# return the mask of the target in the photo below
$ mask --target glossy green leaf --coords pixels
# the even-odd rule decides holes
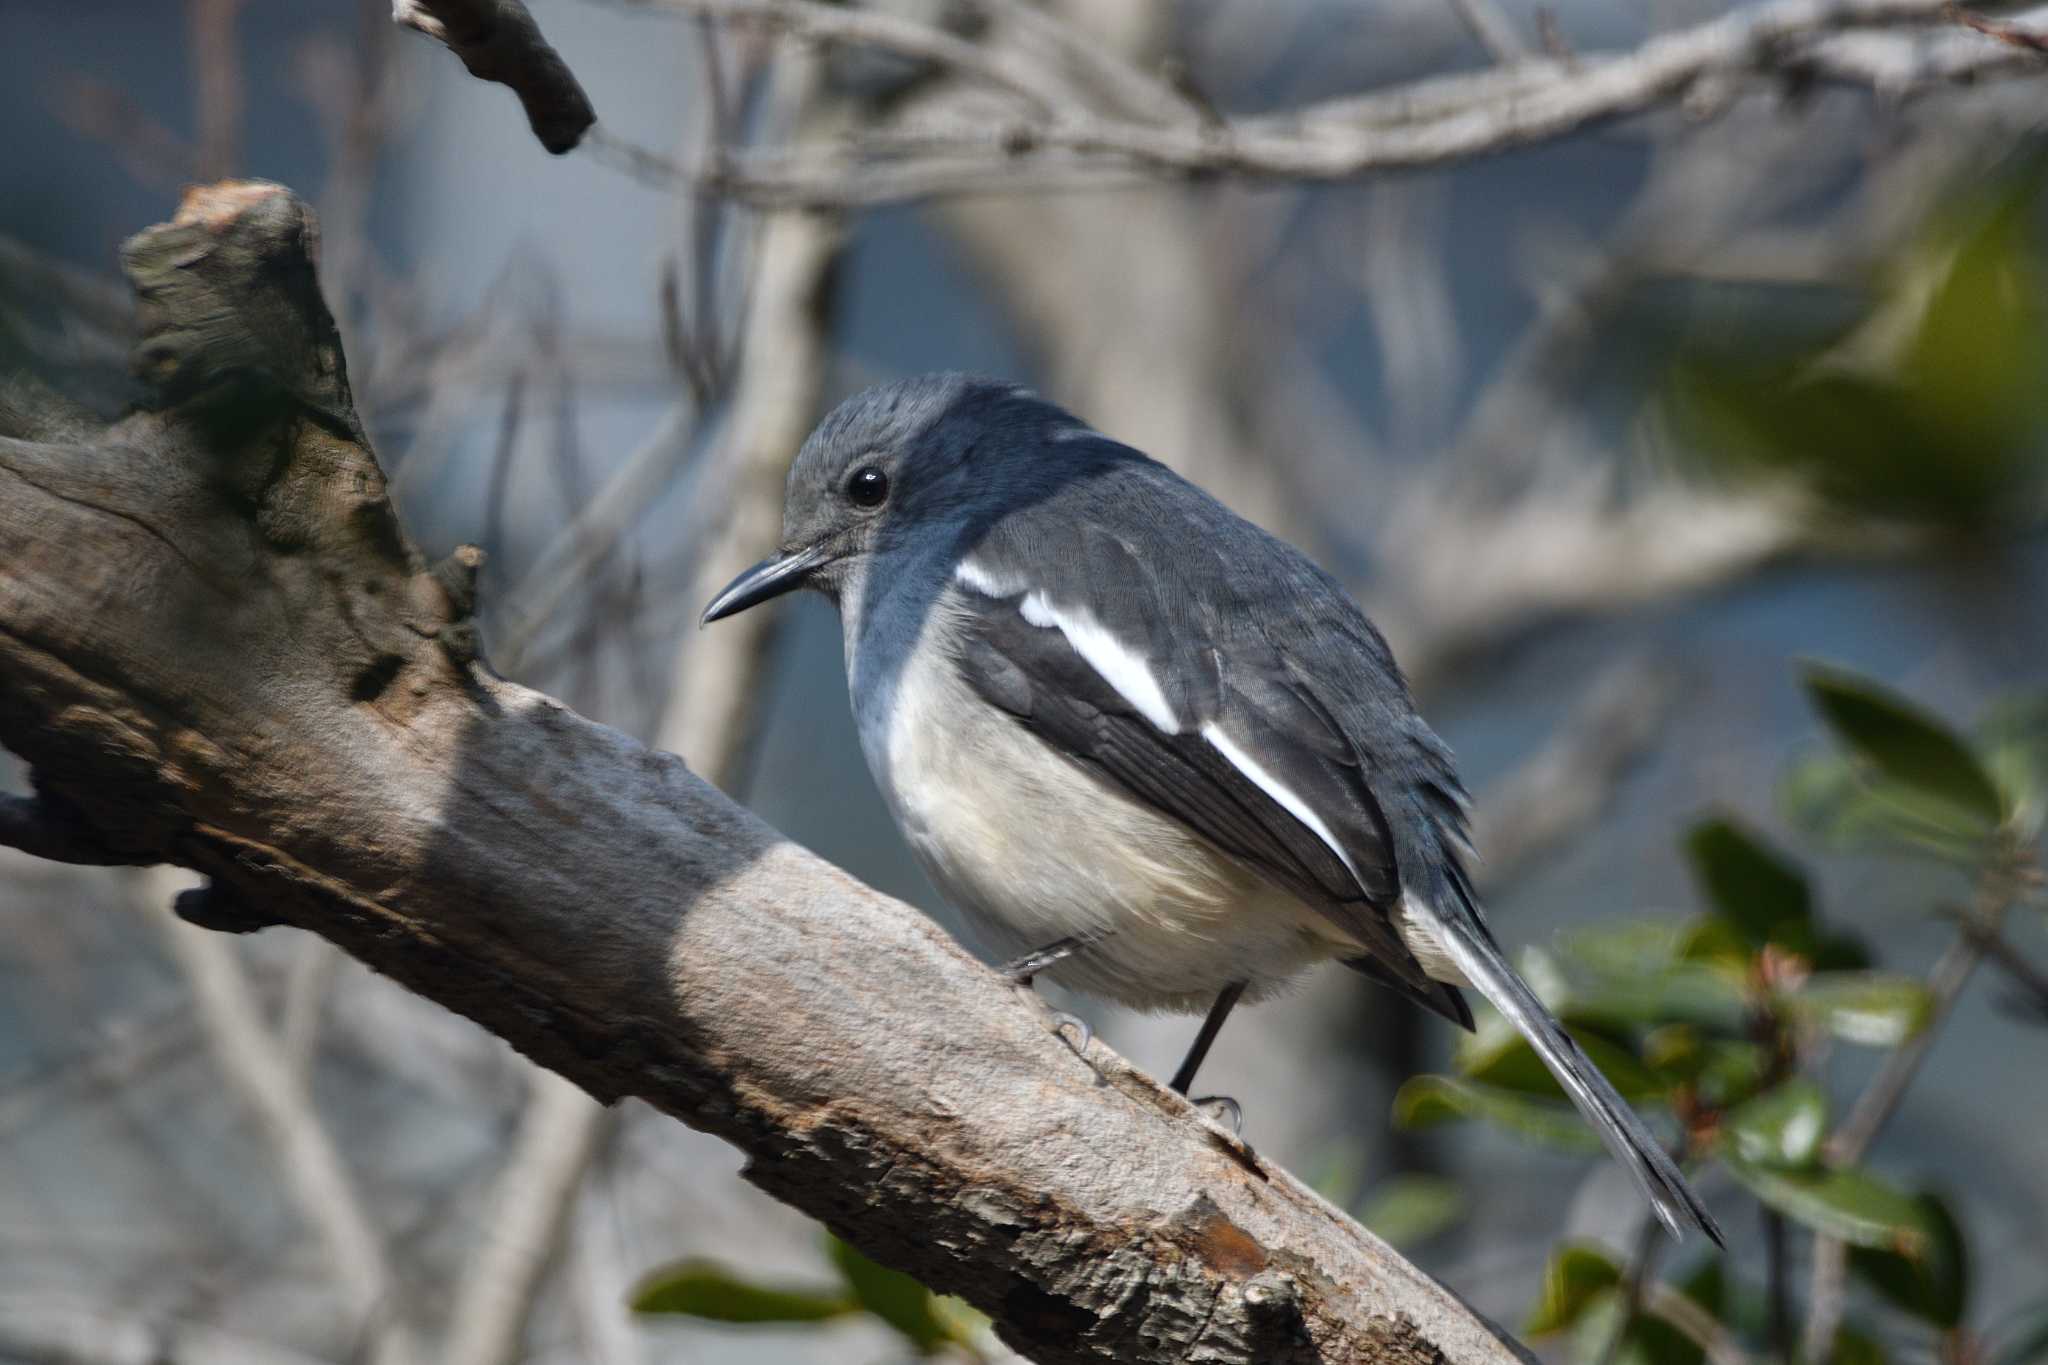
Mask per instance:
[[[934,1294],[913,1277],[874,1262],[837,1237],[828,1240],[828,1253],[841,1273],[855,1301],[864,1310],[891,1326],[921,1355],[932,1355],[952,1339],[945,1323],[934,1309]]]
[[[1687,836],[1685,846],[1692,873],[1706,900],[1726,922],[1736,927],[1753,947],[1773,943],[1809,957],[1815,936],[1810,889],[1803,874],[1786,858],[1752,832],[1728,817],[1718,817],[1698,823]]]
[[[1719,1107],[1726,1107],[1745,1101],[1757,1093],[1774,1064],[1771,1051],[1763,1046],[1745,1041],[1716,1040],[1707,1044],[1695,1083],[1699,1097],[1704,1103]]]
[[[1925,985],[1914,978],[1882,972],[1823,972],[1812,975],[1796,989],[1780,997],[1780,1003],[1795,1016],[1845,1042],[1874,1047],[1896,1047],[1921,1031],[1932,1013],[1933,1000]]]
[[[1572,1013],[1581,1020],[1627,1027],[1650,1027],[1673,1022],[1690,1022],[1710,1029],[1726,1031],[1741,1029],[1751,1009],[1750,994],[1742,975],[1722,965],[1694,962],[1632,976],[1611,976],[1588,982],[1573,996]]]
[[[1377,1186],[1359,1215],[1359,1221],[1389,1243],[1403,1248],[1422,1243],[1454,1226],[1465,1215],[1467,1200],[1461,1183],[1440,1177],[1408,1174],[1391,1177]]]
[[[1417,1128],[1460,1119],[1478,1119],[1531,1142],[1569,1152],[1590,1153],[1600,1151],[1600,1141],[1571,1107],[1537,1099],[1518,1092],[1477,1085],[1457,1077],[1425,1075],[1412,1078],[1399,1089],[1393,1101],[1394,1121],[1402,1127]]]
[[[847,1294],[835,1289],[780,1288],[752,1283],[713,1259],[690,1259],[660,1269],[647,1276],[632,1293],[629,1306],[638,1313],[683,1315],[711,1321],[738,1324],[789,1324],[825,1321],[858,1311],[858,1306]]]
[[[1918,1201],[1860,1169],[1796,1171],[1755,1164],[1725,1153],[1723,1162],[1732,1175],[1760,1201],[1806,1227],[1853,1245],[1896,1251],[1917,1256],[1930,1238]]]
[[[1622,1282],[1621,1267],[1604,1251],[1591,1245],[1566,1243],[1553,1251],[1546,1265],[1541,1293],[1524,1324],[1526,1334],[1540,1336],[1562,1331],[1576,1323],[1601,1291],[1613,1289]]]
[[[1963,1231],[1945,1201],[1930,1192],[1917,1197],[1927,1237],[1918,1255],[1910,1257],[1893,1252],[1860,1247],[1851,1248],[1850,1265],[1854,1272],[1897,1306],[1941,1328],[1953,1328],[1962,1322],[1968,1301],[1969,1267]]]
[[[1987,834],[2006,814],[2000,792],[1974,751],[1934,715],[1908,699],[1857,674],[1827,665],[1809,664],[1802,671],[1802,681],[1810,700],[1839,740],[1882,775],[1947,806]]]
[[[1803,1168],[1814,1165],[1827,1127],[1828,1106],[1825,1094],[1816,1083],[1802,1077],[1791,1079],[1733,1109],[1726,1117],[1721,1133],[1729,1151],[1740,1160],[1768,1167]]]

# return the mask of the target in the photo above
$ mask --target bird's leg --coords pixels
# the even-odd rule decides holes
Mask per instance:
[[[1107,936],[1102,932],[1066,936],[1001,965],[998,970],[1019,986],[1030,987],[1036,974],[1062,961]]]
[[[1107,931],[1066,936],[1004,964],[997,969],[1019,986],[1029,990],[1036,974],[1102,939]],[[1052,1015],[1053,1031],[1078,1056],[1084,1057],[1092,1039],[1092,1027],[1077,1015],[1056,1010]],[[1073,1030],[1074,1038],[1068,1038],[1068,1029]]]
[[[1197,1072],[1225,1021],[1240,998],[1248,983],[1241,981],[1226,986],[1210,1009],[1193,1043],[1170,1084],[1175,1092],[1186,1096]]]

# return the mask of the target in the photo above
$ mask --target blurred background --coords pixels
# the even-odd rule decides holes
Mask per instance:
[[[1644,1067],[1634,1089],[1688,1145],[1737,1252],[1723,1268],[1694,1248],[1644,1264],[1638,1205],[1617,1169],[1545,1142],[1543,1084],[1341,970],[1231,1022],[1204,1074],[1244,1106],[1247,1139],[1377,1227],[1475,1304],[1557,1357],[1914,1359],[2022,1365],[2048,1285],[2048,1040],[2037,851],[2048,689],[2048,543],[2041,535],[2048,382],[2041,44],[2027,14],[1956,18],[1905,4],[1874,26],[1824,8],[1581,118],[1539,119],[1661,34],[1730,35],[1719,0],[1092,0],[878,5],[993,57],[983,68],[825,36],[810,10],[776,28],[706,5],[543,0],[534,10],[603,119],[583,150],[556,160],[534,143],[515,102],[368,0],[0,0],[0,361],[110,412],[127,398],[121,239],[172,214],[182,184],[229,175],[278,179],[313,201],[355,390],[407,527],[428,553],[481,544],[486,648],[498,669],[684,757],[796,840],[951,925],[875,797],[847,717],[836,616],[811,599],[696,632],[708,591],[772,546],[786,461],[825,406],[868,382],[945,367],[1016,377],[1180,470],[1338,571],[1385,629],[1476,794],[1480,876],[1500,938],[1581,985],[1581,1024]],[[168,916],[180,875],[65,868],[0,854],[0,1360],[818,1362],[1001,1354],[970,1322],[925,1338],[877,1313],[817,1226],[750,1189],[737,1152],[631,1103],[606,1113],[486,1035],[293,930],[231,941]],[[1398,138],[1431,100],[1524,95],[1493,139],[1368,175],[1201,176],[1136,160],[1037,157],[1013,133],[1044,88],[1076,119],[1191,128],[1391,89],[1358,136]],[[1197,1023],[1059,1000],[1146,1068],[1170,1069]],[[1785,1112],[1843,1125],[1903,1055],[1923,1063],[1856,1151],[1786,1138]],[[1992,772],[1997,833],[1968,827],[1971,759],[1890,763],[1936,721]],[[629,1312],[634,1286],[675,1265],[671,1315]],[[1674,987],[1628,1006],[1582,983],[1602,972]],[[1940,1192],[1932,1222],[1888,1212],[1883,1193]],[[1741,1132],[1775,1149],[1762,1167],[1715,1159]],[[1867,1172],[1877,1193],[1831,1187],[1821,1160]]]

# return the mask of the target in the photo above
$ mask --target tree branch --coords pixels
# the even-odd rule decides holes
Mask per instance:
[[[522,0],[393,0],[393,20],[445,44],[477,79],[504,84],[519,97],[535,136],[550,153],[563,154],[575,148],[596,120],[595,111],[582,87],[558,52],[547,42]]]
[[[620,0],[625,4],[769,25],[807,41],[855,43],[949,68],[1009,101],[957,118],[898,122],[842,143],[808,142],[689,169],[612,138],[606,150],[636,175],[663,181],[679,179],[767,206],[870,206],[958,194],[1104,187],[1163,178],[1230,176],[1301,181],[1344,181],[1384,170],[1447,164],[1529,145],[1680,100],[1709,79],[1729,86],[1716,105],[1743,83],[1817,80],[1872,89],[1896,99],[1923,86],[2038,71],[2038,53],[1969,32],[1950,21],[1953,0],[1771,0],[1651,38],[1633,50],[1526,59],[1473,72],[1430,77],[1269,114],[1227,117],[1184,104],[1177,116],[1131,117],[1125,107],[1159,115],[1159,101],[1134,88],[1128,101],[1096,100],[1072,81],[1046,87],[1032,69],[995,64],[1002,55],[915,21],[798,0]],[[2029,9],[2006,28],[2029,32],[2048,12]]]
[[[666,756],[496,676],[478,659],[463,573],[433,573],[402,533],[350,401],[341,353],[311,270],[312,216],[281,187],[242,183],[194,190],[174,221],[131,240],[125,261],[145,308],[137,361],[154,397],[89,441],[0,440],[0,735],[104,844],[197,869],[261,914],[320,933],[403,984],[466,1015],[606,1102],[632,1094],[747,1151],[749,1178],[878,1257],[985,1308],[1014,1345],[1041,1362],[1182,1360],[1506,1364],[1517,1350],[1439,1285],[1104,1047],[1078,1058],[1050,1032],[1042,1006],[1010,990],[928,921],[794,847]]]

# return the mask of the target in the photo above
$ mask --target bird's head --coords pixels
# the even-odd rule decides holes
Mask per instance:
[[[875,555],[910,544],[939,550],[966,544],[1006,511],[1034,500],[1063,464],[1063,434],[1095,436],[1073,416],[1012,383],[947,373],[890,383],[855,394],[832,411],[805,442],[788,474],[779,551],[737,577],[708,604],[701,619],[707,624],[802,587],[817,588],[838,601]]]

